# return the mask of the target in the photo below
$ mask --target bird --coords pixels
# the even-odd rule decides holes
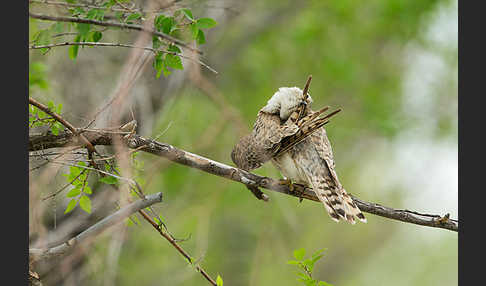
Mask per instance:
[[[339,109],[323,117],[318,117],[330,107],[325,107],[317,111],[311,109],[312,98],[307,92],[310,81],[310,76],[304,91],[297,87],[280,87],[259,111],[251,133],[241,138],[232,150],[231,157],[237,167],[249,171],[260,167],[269,160],[278,169],[284,178],[281,183],[292,185],[292,183],[303,185],[312,189],[325,208],[332,220],[338,222],[342,219],[352,224],[356,224],[355,217],[366,223],[366,219],[353,200],[347,193],[338,179],[331,145],[323,126],[329,122],[329,118],[337,113]]]

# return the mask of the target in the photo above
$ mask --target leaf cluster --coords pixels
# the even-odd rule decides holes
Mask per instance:
[[[312,278],[312,273],[316,262],[323,257],[323,253],[325,249],[318,250],[312,254],[310,258],[304,259],[306,251],[305,248],[301,248],[293,251],[293,255],[296,260],[291,260],[287,261],[287,264],[294,265],[298,266],[300,270],[297,274],[298,280],[302,282],[307,286],[331,286],[333,285],[324,281],[320,281]]]
[[[187,34],[200,45],[206,43],[206,37],[203,30],[212,28],[218,24],[214,19],[208,18],[198,18],[194,17],[191,10],[187,8],[176,10],[173,14],[163,13],[157,13],[154,18],[154,27],[157,32],[163,33],[175,38],[181,38]],[[91,42],[99,42],[107,30],[114,29],[118,29],[112,27],[101,30],[96,29],[95,25],[84,23],[67,23],[57,22],[44,29],[40,30],[35,33],[31,42],[35,45],[42,46],[66,41],[66,37],[73,37],[72,42],[76,43]],[[111,0],[99,2],[96,7],[89,6],[91,8],[79,7],[71,7],[67,9],[71,16],[83,19],[102,21],[108,16],[115,19],[122,24],[135,24],[142,25],[145,20],[149,17],[148,12],[136,9],[113,10],[112,7],[118,5],[117,1]],[[162,73],[166,77],[170,74],[173,69],[183,70],[181,57],[182,51],[177,45],[158,36],[153,36],[152,47],[155,53],[153,64],[158,79]],[[69,58],[73,60],[77,58],[81,44],[77,45],[70,45],[68,51]],[[41,52],[45,54],[49,51],[49,48],[40,48]],[[123,1],[125,6],[131,6],[132,1]],[[78,4],[78,0],[71,0],[67,3]]]
[[[50,130],[54,135],[58,135],[60,131],[64,130],[65,127],[55,119],[53,118],[43,111],[32,105],[29,105],[29,127],[35,127],[48,125]],[[57,107],[52,100],[49,100],[48,105],[49,109],[54,112],[60,114],[62,110],[62,104],[58,104]]]

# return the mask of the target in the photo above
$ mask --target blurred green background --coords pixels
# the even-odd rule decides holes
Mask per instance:
[[[215,75],[203,69],[202,74],[213,84],[237,117],[249,131],[259,110],[280,86],[303,86],[309,73],[313,76],[310,92],[315,109],[327,105],[344,109],[326,128],[333,147],[337,171],[346,190],[362,199],[395,208],[457,217],[457,89],[458,42],[457,37],[457,1],[392,0],[388,1],[284,1],[239,1],[184,2],[199,17],[213,17],[220,24],[206,35],[203,60],[220,73]],[[402,223],[365,213],[369,223],[352,225],[332,222],[321,204],[267,191],[271,202],[258,201],[243,185],[140,153],[145,166],[140,179],[147,193],[164,192],[164,202],[155,206],[174,236],[189,239],[180,243],[212,277],[221,275],[226,285],[298,285],[295,266],[286,264],[295,249],[304,247],[309,253],[326,247],[325,256],[316,265],[313,276],[337,286],[356,285],[458,285],[458,238],[456,232]],[[154,137],[162,133],[158,140],[206,157],[231,165],[230,152],[242,133],[237,121],[224,115],[222,107],[189,81],[188,68],[157,80],[153,68],[149,66],[130,92],[142,135]],[[101,236],[92,246],[78,268],[80,285],[107,285],[105,274],[115,268],[114,285],[208,285],[176,251],[142,219],[140,225],[127,226],[117,259],[111,259],[112,243],[118,230]],[[82,48],[75,63],[68,58],[67,48],[57,48],[44,55],[35,50],[29,53],[30,72],[44,75],[47,88],[32,87],[31,96],[63,103],[66,117],[78,124],[115,89],[120,70],[130,51],[116,48]],[[137,33],[113,32],[105,41],[134,42]],[[280,179],[279,172],[269,164],[254,173]],[[59,198],[56,216],[60,222],[66,198]],[[46,216],[52,220],[52,203],[46,203]],[[43,22],[31,20],[31,33]],[[54,181],[59,185],[64,182],[60,172]]]

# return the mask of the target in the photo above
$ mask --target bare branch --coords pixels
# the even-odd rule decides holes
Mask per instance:
[[[139,25],[111,22],[101,21],[89,19],[77,18],[73,17],[55,16],[36,14],[29,11],[29,17],[33,18],[50,21],[61,22],[70,22],[91,24],[101,26],[114,27],[123,28],[145,32],[158,36],[170,42],[180,45],[180,46],[195,52],[202,54],[200,50],[194,48],[183,42],[164,33],[149,29]]]
[[[253,188],[263,188],[296,197],[319,202],[315,194],[311,189],[302,187],[294,184],[295,190],[291,191],[287,185],[282,184],[277,180],[270,178],[257,175],[183,150],[177,148],[171,145],[144,138],[138,135],[133,135],[128,139],[123,140],[128,147],[133,149],[138,148],[142,151],[150,153],[167,159],[173,162],[203,171],[218,176],[244,184]],[[396,209],[383,206],[379,204],[364,201],[351,195],[358,206],[362,211],[383,217],[408,223],[431,227],[447,229],[453,231],[458,231],[458,221],[444,216],[418,213],[413,211]],[[30,151],[39,150],[38,148],[44,146],[51,146],[62,147],[67,141],[66,135],[61,133],[57,136],[45,135],[45,144],[41,143],[41,138],[37,136],[31,139],[36,141],[35,145],[30,139],[29,145]],[[86,138],[93,138],[92,144],[111,145],[111,138],[118,135],[117,134],[99,132],[85,132]],[[59,143],[55,140],[59,137]]]
[[[39,249],[33,248],[29,249],[29,255],[31,255],[34,261],[64,254],[75,245],[88,239],[96,236],[102,232],[136,212],[151,205],[162,201],[162,193],[160,192],[155,194],[149,195],[142,199],[141,199],[122,208],[116,212],[106,217],[94,225],[90,227],[81,233],[62,244],[51,248],[43,249]]]
[[[168,240],[170,244],[176,248],[181,254],[190,264],[195,266],[196,270],[207,280],[213,285],[217,285],[215,281],[198,265],[197,265],[187,252],[184,251],[177,243],[175,239],[165,232],[162,229],[159,225],[155,222],[142,210],[138,211],[144,218],[146,220],[167,240]]]

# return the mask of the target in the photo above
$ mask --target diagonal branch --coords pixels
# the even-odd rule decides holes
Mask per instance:
[[[75,245],[96,236],[110,227],[128,217],[132,214],[145,208],[151,205],[162,201],[162,193],[161,192],[144,197],[146,198],[141,199],[122,208],[116,212],[106,217],[97,223],[71,239],[64,243],[51,248],[41,249],[33,248],[29,249],[29,256],[30,254],[35,262],[35,260],[46,259],[55,256],[61,255],[65,253]]]
[[[93,146],[90,141],[85,138],[82,134],[79,134],[78,130],[71,124],[59,115],[56,113],[50,110],[49,107],[41,103],[30,97],[29,98],[29,104],[35,106],[44,112],[48,114],[67,128],[74,134],[79,136],[84,142],[86,146],[90,152],[96,152],[95,148]]]
[[[146,32],[160,37],[170,42],[180,45],[180,46],[195,52],[202,54],[202,52],[175,38],[164,33],[149,29],[139,25],[121,23],[113,22],[102,21],[72,17],[57,16],[53,16],[37,14],[33,13],[29,11],[29,17],[43,20],[61,22],[70,22],[90,24],[101,26],[112,27],[124,28],[134,30]]]
[[[263,188],[292,196],[319,202],[314,192],[310,189],[295,185],[295,190],[291,191],[287,185],[282,184],[277,180],[270,178],[257,175],[198,155],[177,148],[171,145],[142,137],[135,134],[128,138],[124,138],[124,142],[132,149],[138,148],[142,151],[150,153],[167,159],[173,162],[203,171],[218,176],[241,183],[252,188]],[[453,231],[458,231],[458,220],[449,219],[448,215],[443,216],[419,213],[414,211],[395,209],[371,202],[367,202],[352,196],[355,202],[362,211],[383,217],[408,223],[431,227],[447,229]],[[63,132],[57,136],[49,135],[34,135],[29,138],[29,151],[40,150],[44,148],[63,147],[69,140],[69,136]],[[121,136],[110,132],[96,131],[87,131],[83,133],[94,145],[111,145],[113,136]]]

